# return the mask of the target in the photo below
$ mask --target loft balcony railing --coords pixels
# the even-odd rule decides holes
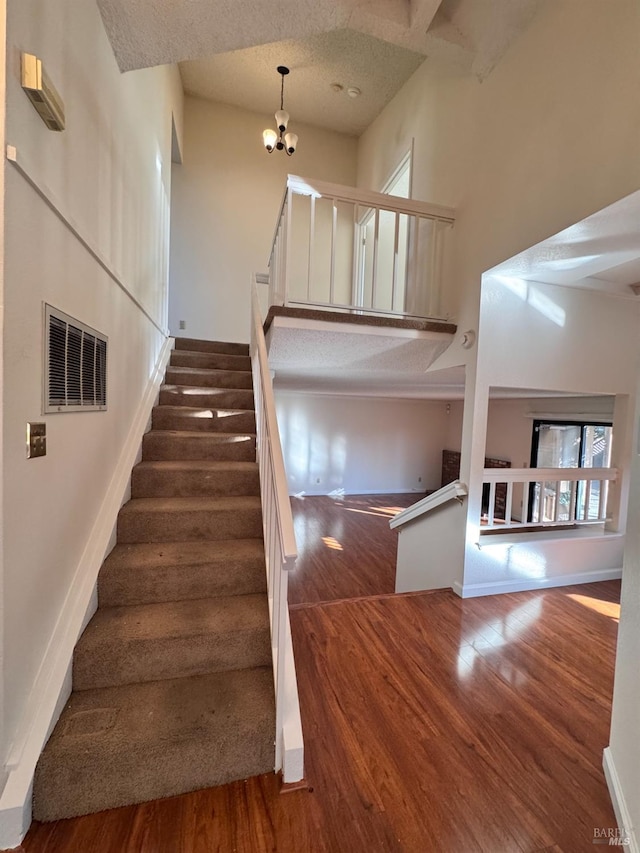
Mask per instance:
[[[269,304],[315,308],[367,314],[440,319],[446,319],[442,291],[455,212],[451,208],[289,175],[275,231],[269,263]]]
[[[549,527],[571,525],[601,524],[609,520],[607,509],[610,483],[617,480],[618,472],[617,468],[539,468],[511,469],[484,469],[483,483],[488,494],[486,511],[483,515],[481,531],[526,528],[533,526]],[[514,517],[516,508],[519,519]]]

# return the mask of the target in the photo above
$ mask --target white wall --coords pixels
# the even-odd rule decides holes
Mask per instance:
[[[635,847],[630,848],[637,851],[640,838],[638,831],[640,824],[640,741],[638,734],[640,715],[640,679],[638,675],[638,663],[640,659],[640,526],[637,521],[640,516],[640,439],[639,412],[635,414],[634,450],[628,528],[624,558],[620,622],[619,626],[610,741],[609,749],[605,751],[605,768],[608,772],[609,787],[619,821],[628,830],[634,829]]]
[[[514,582],[529,582],[531,587],[574,582],[579,573],[582,581],[601,579],[621,571],[623,539],[612,534],[624,528],[629,482],[631,415],[634,399],[639,354],[637,345],[640,308],[635,301],[610,297],[598,292],[537,283],[514,289],[507,279],[487,275],[483,284],[477,370],[472,413],[473,422],[464,577],[464,595],[499,591],[501,583],[510,591]],[[543,552],[527,547],[521,560],[509,547],[477,547],[485,451],[490,446],[487,436],[488,409],[497,404],[489,402],[489,381],[499,387],[532,387],[548,391],[572,391],[587,396],[605,393],[616,395],[613,422],[616,437],[612,465],[622,472],[610,491],[614,505],[620,507],[621,523],[606,524],[611,533],[598,545],[593,541],[590,548],[564,540],[551,543]],[[549,408],[559,404],[549,401]]]
[[[446,433],[446,403],[439,401],[427,401],[303,394],[278,389],[276,384],[276,406],[290,493],[327,494],[336,490],[344,490],[345,494],[419,492],[438,489],[440,485],[442,452]]]
[[[640,184],[640,162],[634,142],[640,131],[640,104],[636,96],[640,83],[637,35],[640,25],[640,6],[633,0],[616,0],[615,4],[568,0],[545,0],[529,28],[514,42],[493,72],[481,83],[468,77],[432,73],[428,59],[360,138],[358,153],[358,185],[377,190],[414,139],[413,197],[458,208],[447,308],[462,330],[476,327],[481,274],[491,267],[637,189]],[[474,359],[474,354],[453,346],[439,359],[438,368]]]
[[[74,599],[83,583],[88,540],[166,336],[171,136],[171,110],[179,117],[180,95],[175,69],[167,67],[120,75],[94,2],[22,0],[9,6],[6,142],[17,149],[17,164],[4,162],[6,185],[4,375],[3,419],[4,561],[3,599],[5,651],[2,676],[4,689],[2,763],[14,772],[20,763],[36,712],[62,685],[48,683],[53,632],[80,630],[80,625],[67,623],[70,609],[89,606]],[[42,416],[44,301],[105,333],[109,339],[108,374],[108,411]],[[65,102],[67,126],[63,133],[49,132],[20,88],[20,51],[37,53]],[[42,420],[47,426],[47,457],[25,459],[25,424]]]
[[[185,101],[184,165],[174,167],[174,181],[171,242],[170,328],[172,333],[190,337],[237,341],[249,341],[250,307],[250,276],[257,272],[266,272],[277,217],[288,173],[350,185],[355,184],[357,143],[355,138],[302,125],[295,126],[300,138],[298,150],[292,158],[279,151],[267,154],[262,144],[262,130],[273,122],[273,117],[188,97]],[[179,331],[179,320],[185,320],[186,330]]]

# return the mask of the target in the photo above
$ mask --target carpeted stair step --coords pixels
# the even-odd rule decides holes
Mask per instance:
[[[44,822],[179,794],[274,771],[273,735],[275,728],[272,670],[267,667],[73,693],[38,763],[34,788],[34,817]]]
[[[253,391],[248,389],[223,389],[206,388],[195,386],[171,385],[164,385],[160,387],[159,398],[159,405],[195,407],[204,407],[254,410],[254,400]]]
[[[257,594],[113,607],[99,607],[76,645],[73,662],[73,684],[75,690],[91,689],[268,665],[271,658],[269,619],[267,601],[265,594]]]
[[[211,341],[187,338],[175,338],[175,350],[186,350],[194,352],[209,352],[234,355],[249,356],[249,345],[247,344]]]
[[[144,461],[195,460],[226,461],[255,461],[255,436],[247,433],[224,433],[193,431],[153,430],[143,436],[143,449],[142,453]]]
[[[176,350],[174,349],[171,354],[170,363],[171,367],[187,367],[203,369],[212,369],[238,371],[251,371],[251,361],[249,356],[232,355],[219,353],[194,352],[186,350]]]
[[[224,462],[196,460],[192,461],[163,461],[141,462],[132,470],[132,498],[153,497],[202,497],[254,495],[260,495],[260,488],[258,464],[254,462],[234,461]]]
[[[252,374],[248,371],[206,369],[187,367],[167,367],[165,375],[165,384],[238,389],[252,389]]]
[[[260,539],[156,543],[118,544],[109,555],[100,571],[98,579],[98,597],[100,607],[120,606],[225,596],[265,593],[266,586],[264,545]]]
[[[235,497],[188,497],[166,498],[141,498],[133,499],[123,506],[118,515],[117,530],[118,543],[172,542],[201,539],[216,540],[238,538],[262,539],[262,518],[260,497],[255,496]]]
[[[241,432],[256,433],[255,413],[249,410],[183,406],[160,405],[153,408],[152,417],[152,429],[161,430],[182,430],[212,432]]]

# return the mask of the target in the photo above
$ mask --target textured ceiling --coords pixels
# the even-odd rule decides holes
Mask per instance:
[[[426,379],[428,367],[450,344],[454,336],[446,333],[370,327],[335,324],[333,329],[327,330],[323,322],[274,317],[268,337],[270,367],[275,370],[277,387],[339,393],[343,391],[353,394],[356,387],[359,394],[404,397],[423,397],[432,395]],[[442,371],[436,381],[432,376],[430,382],[439,384],[438,395],[457,396],[462,375],[462,391],[464,386],[464,371]]]
[[[274,67],[283,63],[293,70],[286,86],[285,104],[297,119],[357,135],[370,123],[425,57],[436,71],[455,69],[484,78],[531,20],[541,0],[279,0],[275,3],[253,0],[97,0],[117,61],[122,71],[179,62],[187,92],[269,114],[279,103],[279,80]],[[329,89],[332,82],[360,88],[363,94],[352,102],[344,92],[337,94]]]
[[[640,283],[640,192],[636,192],[529,249],[491,270],[491,274],[531,281],[538,281],[567,286],[590,288],[608,293],[634,297],[629,285]]]
[[[285,106],[291,117],[291,129],[295,131],[295,122],[319,125],[356,136],[364,131],[424,59],[422,55],[359,32],[345,29],[316,35],[297,41],[287,41],[220,54],[206,59],[179,63],[185,92],[206,99],[234,105],[270,116],[279,106],[281,77],[276,72],[277,65],[284,65],[292,69],[285,81]],[[348,87],[358,87],[362,92],[356,99],[347,94]],[[343,91],[335,92],[331,87],[335,83],[342,85]]]

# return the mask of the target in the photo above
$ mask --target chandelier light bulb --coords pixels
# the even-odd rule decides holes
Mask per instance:
[[[275,146],[278,139],[277,133],[272,129],[267,129],[263,131],[263,142],[266,149],[270,154]]]
[[[275,112],[275,118],[278,129],[282,134],[286,130],[289,120],[289,114],[285,110],[281,109]]]
[[[292,155],[295,151],[297,146],[298,140],[298,135],[292,132],[288,132],[284,134],[284,142],[287,154]]]

